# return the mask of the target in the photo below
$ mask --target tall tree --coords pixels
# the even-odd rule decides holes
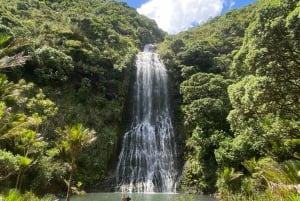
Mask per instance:
[[[70,154],[71,158],[70,174],[67,183],[68,188],[67,191],[67,195],[66,200],[69,201],[72,193],[71,190],[72,181],[75,168],[76,168],[76,160],[78,156],[82,149],[93,141],[95,140],[95,131],[90,129],[84,128],[82,124],[77,124],[73,126],[66,126],[64,130],[59,130],[63,138],[62,145],[66,151]]]
[[[229,129],[229,125],[226,121],[226,117],[231,107],[226,91],[227,87],[233,81],[226,79],[220,75],[204,73],[198,73],[191,76],[189,80],[184,81],[181,85],[180,90],[183,96],[183,102],[184,104],[182,108],[185,118],[185,126],[189,136],[186,142],[187,150],[186,156],[187,158],[187,162],[184,169],[184,178],[183,182],[185,186],[196,186],[196,191],[199,192],[201,191],[206,193],[214,191],[217,165],[214,154],[214,150],[219,147],[219,143],[228,135],[230,135]]]
[[[239,135],[245,136],[245,143],[252,144],[251,149],[257,154],[267,153],[284,157],[292,157],[293,154],[300,146],[292,143],[291,139],[299,139],[300,97],[300,90],[299,79],[300,75],[299,32],[299,25],[300,21],[299,16],[300,12],[299,7],[299,2],[291,1],[278,0],[276,1],[261,1],[259,5],[256,21],[251,24],[246,37],[242,48],[236,56],[231,69],[233,74],[237,77],[241,78],[239,82],[229,87],[230,99],[233,105],[233,109],[228,116],[232,129]],[[252,143],[252,139],[260,139]]]

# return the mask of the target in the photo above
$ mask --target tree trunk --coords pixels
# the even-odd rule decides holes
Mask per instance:
[[[20,178],[22,170],[20,169],[18,173],[16,184],[15,188],[18,189],[20,180]]]
[[[70,198],[72,193],[71,186],[73,174],[75,167],[75,159],[72,159],[71,166],[70,174],[68,184],[67,194],[66,201],[70,201]]]

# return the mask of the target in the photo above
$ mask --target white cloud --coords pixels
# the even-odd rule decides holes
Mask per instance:
[[[144,4],[136,10],[140,13],[150,18],[155,20],[160,28],[169,33],[174,34],[186,30],[196,24],[200,24],[206,21],[210,18],[219,15],[222,11],[225,0],[150,0]]]
[[[230,0],[224,3],[228,5],[229,5],[229,9],[230,9],[235,5],[235,1],[234,0]]]

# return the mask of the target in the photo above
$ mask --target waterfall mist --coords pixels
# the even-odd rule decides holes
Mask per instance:
[[[168,99],[168,76],[165,67],[159,58],[159,55],[153,52],[155,46],[151,45],[146,45],[143,52],[138,53],[136,60],[136,65],[137,69],[136,76],[136,80],[134,84],[134,88],[132,120],[131,124],[123,139],[122,148],[119,158],[116,174],[117,183],[117,187],[120,191],[127,192],[175,192],[176,188],[176,179],[177,175],[176,160],[176,147],[174,137],[174,132],[170,114],[170,107]]]

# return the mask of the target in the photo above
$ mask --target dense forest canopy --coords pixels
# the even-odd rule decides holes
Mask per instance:
[[[1,121],[0,140],[1,160],[0,186],[1,190],[14,187],[21,190],[30,190],[41,195],[47,193],[57,193],[65,190],[66,186],[64,181],[69,179],[68,174],[74,159],[70,148],[75,139],[81,139],[79,134],[88,128],[95,132],[96,139],[80,153],[76,154],[76,171],[74,171],[74,187],[77,182],[83,183],[83,188],[87,189],[93,187],[106,176],[108,171],[113,165],[110,161],[115,160],[118,141],[122,133],[123,109],[126,105],[128,91],[135,55],[145,44],[162,41],[164,34],[156,25],[154,21],[140,15],[132,8],[123,3],[104,0],[75,0],[69,1],[57,0],[47,1],[31,0],[2,1],[0,5],[0,43],[1,91]],[[81,124],[83,128],[73,131],[77,124]],[[18,164],[21,159],[25,164]],[[65,139],[67,135],[71,139]]]
[[[299,173],[300,167],[299,155],[300,145],[300,123],[299,115],[300,87],[299,83],[300,69],[299,45],[300,5],[299,1],[269,0],[261,0],[254,4],[238,10],[233,10],[219,17],[213,19],[201,26],[174,36],[167,36],[165,40],[160,46],[160,51],[174,80],[173,86],[177,92],[173,97],[179,97],[177,108],[177,115],[181,121],[186,137],[185,163],[183,169],[181,181],[181,187],[189,191],[208,193],[218,191],[224,200],[240,200],[246,197],[250,200],[296,200],[300,198],[296,186],[300,181]]]
[[[1,0],[0,9],[0,178],[0,191],[5,196],[20,196],[27,200],[39,199],[34,195],[67,192],[80,193],[82,189],[89,190],[98,188],[97,184],[113,174],[119,144],[127,123],[128,97],[136,53],[147,43],[155,43],[169,73],[177,142],[182,163],[182,175],[179,182],[180,190],[196,193],[220,193],[222,200],[299,200],[300,166],[300,81],[300,3],[296,0],[260,0],[249,6],[228,12],[202,25],[176,35],[167,35],[158,28],[154,21],[142,16],[124,3],[110,0]]]

